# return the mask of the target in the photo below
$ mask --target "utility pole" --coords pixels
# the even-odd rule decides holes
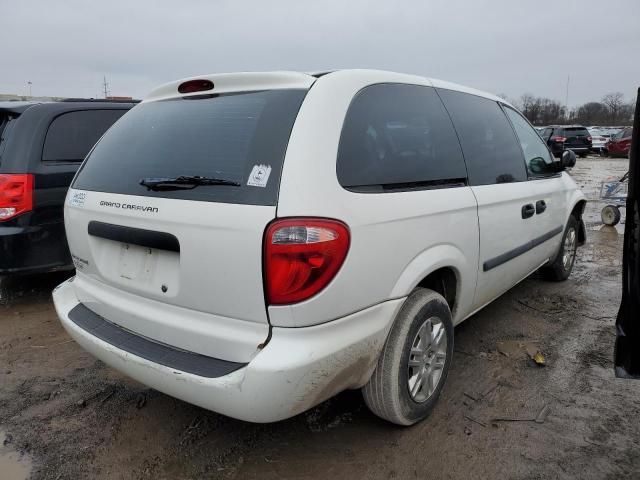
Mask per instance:
[[[567,114],[567,118],[569,118],[569,107],[568,103],[569,95],[569,89],[570,77],[568,74],[567,79],[566,87],[565,104]]]
[[[104,97],[105,99],[108,98],[109,94],[109,90],[108,88],[109,86],[106,79],[106,76],[103,76],[103,87]]]

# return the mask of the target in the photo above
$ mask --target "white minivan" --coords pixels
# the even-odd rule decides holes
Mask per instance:
[[[55,289],[53,296],[62,325],[81,346],[109,365],[159,391],[231,417],[256,422],[272,422],[299,414],[345,389],[363,389],[365,402],[376,415],[403,426],[426,418],[440,394],[453,357],[454,327],[541,267],[548,278],[562,281],[571,274],[577,246],[586,241],[582,214],[586,200],[565,170],[576,162],[570,151],[557,162],[532,126],[511,105],[492,95],[438,80],[382,71],[347,70],[320,74],[286,72],[209,75],[162,85],[115,123],[92,150],[76,176],[65,202],[65,224],[77,275]]]

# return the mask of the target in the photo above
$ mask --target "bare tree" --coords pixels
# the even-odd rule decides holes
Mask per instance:
[[[616,124],[619,120],[621,110],[624,104],[624,95],[620,92],[615,92],[605,95],[602,99],[602,103],[606,106],[609,111],[610,120],[611,124]]]
[[[608,115],[609,113],[608,108],[605,104],[598,102],[588,102],[577,108],[574,119],[575,122],[586,125],[597,125],[605,123],[608,123]]]
[[[563,104],[556,100],[543,97],[537,97],[529,93],[525,93],[519,99],[511,101],[533,125],[565,124],[569,122],[585,125],[609,125],[618,126],[631,124],[635,107],[635,101],[625,103],[623,93],[616,92],[604,96],[601,102],[588,102],[574,108],[569,112]],[[502,99],[507,97],[501,94]]]

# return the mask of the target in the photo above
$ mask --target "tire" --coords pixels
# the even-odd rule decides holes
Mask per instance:
[[[587,157],[587,153],[579,153],[579,157],[581,158],[585,158]]]
[[[621,213],[619,209],[616,205],[606,205],[601,211],[601,219],[604,225],[614,226],[618,224],[621,218]]]
[[[541,271],[546,279],[552,281],[564,281],[569,277],[572,271],[575,261],[578,242],[578,237],[579,227],[578,220],[572,215],[570,215],[562,239],[559,251],[552,263],[542,268]]]
[[[453,354],[453,345],[454,333],[450,310],[446,300],[439,294],[426,288],[417,288],[408,297],[395,319],[372,377],[362,390],[366,405],[376,415],[395,424],[406,426],[411,425],[427,417],[436,404],[448,374]],[[427,372],[430,370],[434,375],[425,374],[421,383],[416,386],[420,372]],[[440,338],[440,342],[431,340],[434,333]],[[421,349],[425,354],[416,354],[416,349]],[[414,395],[410,391],[411,385],[415,390]]]

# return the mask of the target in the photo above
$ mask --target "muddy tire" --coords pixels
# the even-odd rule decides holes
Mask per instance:
[[[601,217],[602,223],[606,225],[613,226],[617,225],[620,221],[621,217],[621,213],[619,209],[616,205],[606,205],[601,211]]]
[[[578,233],[579,225],[577,219],[572,215],[570,215],[562,239],[559,251],[552,263],[542,268],[541,271],[546,279],[552,281],[564,281],[569,277],[572,271],[575,261],[578,242]]]
[[[418,288],[411,293],[403,305],[394,322],[372,377],[363,389],[364,400],[371,411],[378,416],[395,424],[406,426],[411,425],[427,417],[435,405],[445,382],[452,360],[454,333],[450,310],[445,298],[430,289]]]

